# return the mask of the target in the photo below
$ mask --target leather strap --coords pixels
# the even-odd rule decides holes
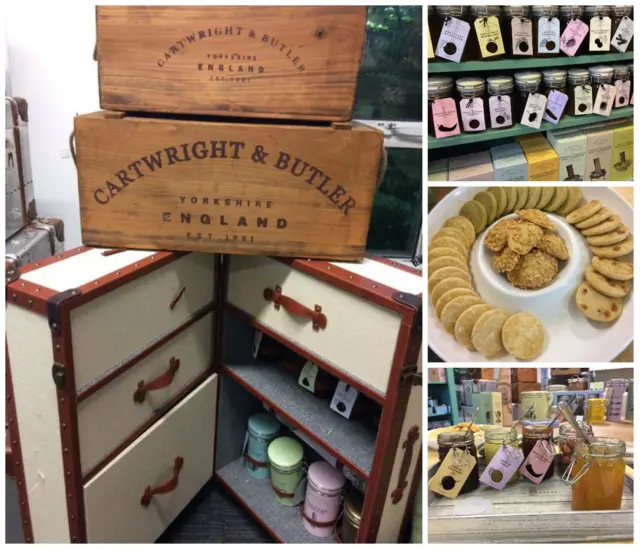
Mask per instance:
[[[283,294],[281,286],[276,286],[274,290],[268,287],[264,289],[263,296],[266,301],[274,303],[274,309],[279,310],[281,306],[291,315],[305,319],[311,320],[313,325],[313,330],[325,329],[327,325],[327,317],[322,312],[321,306],[315,304],[314,309],[308,308],[291,298]]]
[[[302,517],[312,525],[312,526],[321,528],[326,527],[333,527],[337,523],[337,519],[332,521],[326,522],[320,522],[312,519],[307,516],[304,512],[304,502],[300,504],[300,509]]]
[[[245,454],[244,457],[246,461],[257,467],[268,467],[270,463],[266,462],[261,462],[254,459],[247,454]]]
[[[164,388],[168,386],[173,382],[175,375],[179,368],[180,364],[180,360],[174,357],[171,357],[169,368],[162,374],[156,378],[148,382],[140,381],[137,388],[134,392],[133,397],[134,402],[139,404],[144,402],[146,397],[147,392]]]
[[[165,483],[155,487],[147,486],[141,498],[140,502],[143,507],[148,507],[154,495],[165,494],[173,491],[177,487],[179,479],[179,474],[184,464],[184,460],[182,456],[177,456],[174,462],[173,476]]]

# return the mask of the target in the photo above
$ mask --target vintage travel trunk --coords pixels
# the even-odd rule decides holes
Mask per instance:
[[[318,125],[311,126],[274,123],[247,123],[209,122],[171,117],[160,118],[109,112],[99,112],[75,117],[75,136],[83,244],[97,246],[271,255],[342,260],[361,260],[364,254],[374,195],[385,164],[382,132],[362,124]]]
[[[355,98],[356,84],[365,42],[366,6],[351,6],[97,6],[97,55],[101,104],[102,109],[245,117],[331,121],[347,121],[351,119]]]
[[[299,509],[278,505],[269,481],[252,478],[243,465],[243,443],[248,417],[267,408],[303,444],[308,461],[323,453],[362,480],[365,493],[358,542],[396,542],[406,530],[419,477],[421,449],[421,363],[418,357],[421,339],[421,279],[418,271],[372,257],[357,265],[310,261],[80,247],[21,268],[20,277],[6,286],[7,395],[8,457],[16,483],[25,542],[89,542],[148,543],[156,540],[212,477],[219,481],[278,542],[322,542],[304,529]],[[328,402],[301,388],[290,372],[274,363],[263,364],[252,356],[255,327],[347,383],[383,407],[376,432],[331,410]],[[186,514],[211,514],[211,504],[194,502]],[[371,363],[371,346],[380,355]]]

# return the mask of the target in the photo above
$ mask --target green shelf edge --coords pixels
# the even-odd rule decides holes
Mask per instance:
[[[610,63],[633,60],[633,50],[632,52],[591,55],[571,57],[517,59],[511,59],[495,61],[470,61],[458,63],[445,61],[435,63],[429,62],[427,68],[428,74],[440,74],[487,71],[513,70],[571,66],[589,64],[597,64]]]
[[[446,138],[438,139],[432,136],[428,136],[428,149],[432,150],[447,147],[457,146],[486,141],[490,141],[534,133],[545,132],[549,130],[557,130],[583,126],[605,121],[631,117],[633,116],[633,106],[629,106],[613,110],[609,117],[605,117],[598,115],[592,115],[580,117],[565,116],[563,120],[555,125],[544,120],[540,129],[535,129],[519,124],[512,127],[501,130],[488,130],[477,134],[469,133],[463,133],[459,135]]]

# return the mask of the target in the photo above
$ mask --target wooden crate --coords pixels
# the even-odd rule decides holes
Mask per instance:
[[[355,100],[356,84],[365,42],[366,6],[227,7],[223,6],[97,6],[97,55],[101,107],[105,109],[307,120],[350,121]]]
[[[384,157],[383,136],[380,131],[359,123],[325,126],[216,122],[128,115],[111,112],[99,112],[75,117],[75,130],[83,244],[95,246],[269,255],[338,260],[361,260],[364,254],[373,199],[381,174],[381,161]]]

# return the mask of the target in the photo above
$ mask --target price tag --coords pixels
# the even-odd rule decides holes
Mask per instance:
[[[543,16],[538,19],[538,52],[551,53],[559,53],[560,33],[560,23],[558,17],[548,18]]]
[[[471,473],[477,462],[475,457],[468,453],[460,449],[452,448],[448,453],[435,474],[429,482],[428,488],[432,491],[452,499],[456,498],[460,492],[464,483]]]
[[[519,471],[524,476],[536,484],[540,484],[553,461],[554,451],[552,444],[544,440],[539,440],[533,448],[530,453],[522,464]]]
[[[480,478],[481,482],[498,490],[502,490],[521,465],[524,459],[523,451],[510,446],[502,445],[489,464],[488,464]]]
[[[475,20],[474,24],[482,58],[489,58],[495,56],[504,54],[505,52],[499,21],[496,16],[479,17]]]
[[[558,123],[560,119],[568,101],[568,96],[565,94],[556,90],[552,90],[549,95],[546,106],[543,119],[554,124]]]
[[[547,97],[545,95],[538,93],[530,93],[527,102],[525,106],[521,122],[524,125],[533,128],[539,129],[544,115],[547,101]]]
[[[610,44],[620,52],[626,52],[634,33],[633,24],[633,20],[626,16],[624,16],[615,32]]]
[[[593,114],[593,105],[592,88],[590,84],[582,86],[576,86],[574,90],[575,111],[577,116]]]
[[[318,367],[310,361],[306,361],[306,362],[299,376],[298,383],[300,386],[307,390],[311,393],[315,393],[315,386],[316,380],[318,373]]]
[[[629,105],[629,98],[630,94],[631,82],[618,80],[615,84],[616,91],[615,102],[616,107],[620,107]]]
[[[607,16],[595,16],[591,18],[589,38],[589,51],[610,51],[611,35],[611,19]]]
[[[508,96],[491,96],[489,99],[489,107],[491,124],[491,128],[498,128],[510,126],[512,123],[511,98]]]
[[[432,103],[432,115],[436,139],[460,134],[460,128],[455,100],[453,98],[437,99]]]
[[[567,24],[567,26],[560,39],[560,48],[562,52],[571,57],[575,56],[580,46],[589,32],[589,26],[578,19],[572,19]]]
[[[260,331],[256,330],[254,334],[253,356],[255,358],[257,358],[260,346],[262,341],[263,335],[264,334]]]
[[[471,132],[482,131],[486,129],[485,115],[484,110],[484,102],[482,98],[464,98],[459,101],[463,127],[466,132]]]
[[[427,27],[427,32],[428,52],[428,59],[431,59],[435,57],[431,39],[430,34],[428,28]]]
[[[513,52],[517,52],[521,56],[533,56],[533,25],[530,19],[518,17],[513,17],[511,21],[512,33],[512,46]]]
[[[599,84],[595,102],[593,106],[593,113],[605,116],[609,116],[611,113],[616,94],[616,90],[615,86],[604,84]]]
[[[359,393],[356,389],[348,385],[344,381],[339,381],[331,401],[330,408],[347,419],[349,418],[354,405]]]
[[[452,17],[448,17],[445,21],[440,35],[436,49],[436,56],[445,59],[456,62],[460,62],[468,37],[470,30],[470,25],[465,21]]]

